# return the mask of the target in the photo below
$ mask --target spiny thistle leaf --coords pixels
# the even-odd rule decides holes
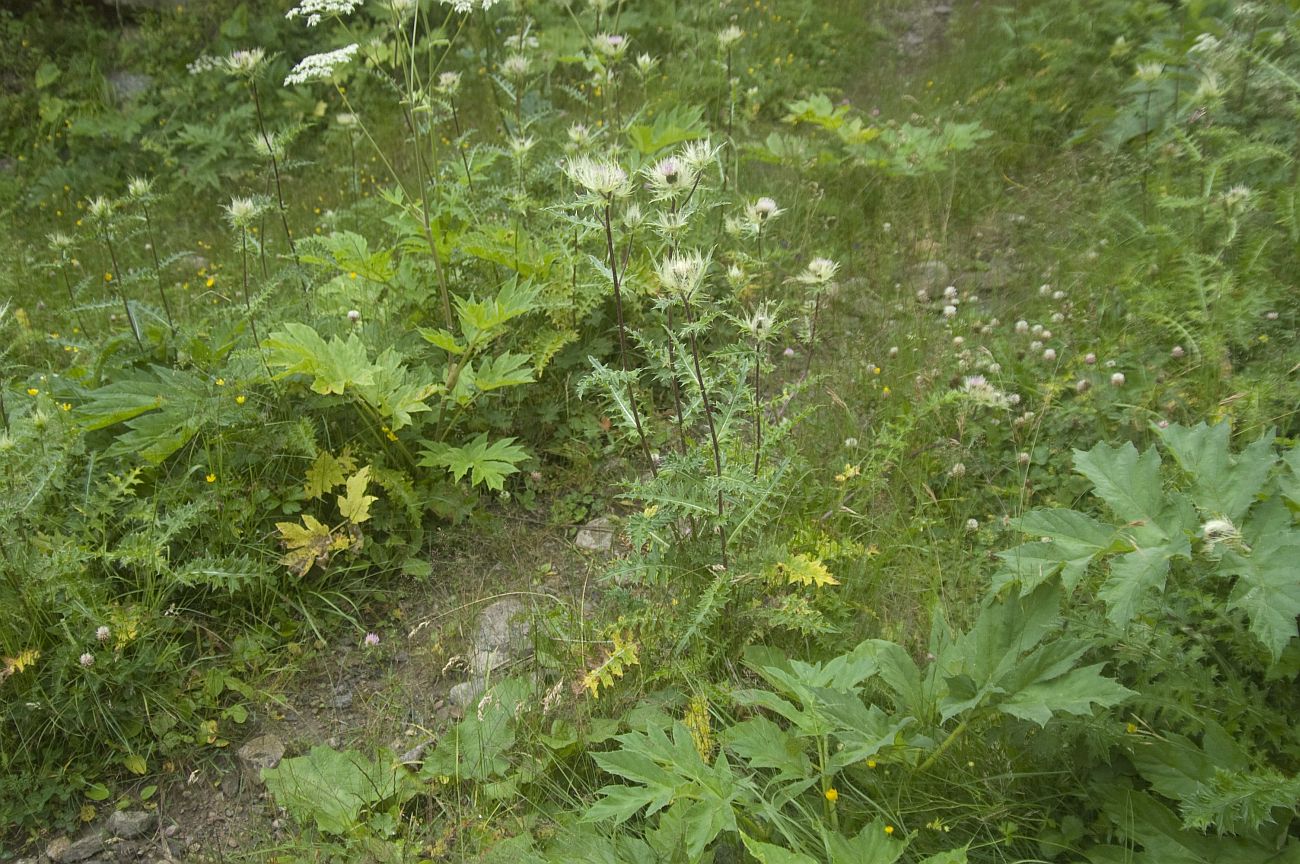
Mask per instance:
[[[608,688],[613,686],[616,678],[621,678],[629,667],[639,664],[636,643],[628,636],[616,633],[613,637],[613,644],[606,656],[596,667],[588,671],[581,681],[582,686],[588,690],[593,699],[598,699],[601,687]]]

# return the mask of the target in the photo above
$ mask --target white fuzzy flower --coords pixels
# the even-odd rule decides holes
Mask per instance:
[[[721,48],[725,50],[730,48],[743,37],[744,31],[737,26],[731,25],[720,31],[717,38]]]
[[[1172,358],[1177,359],[1182,359],[1185,355],[1185,349],[1180,345],[1175,345],[1170,352]]]
[[[966,530],[973,533],[979,531],[980,523],[975,518],[969,518],[965,524]]]
[[[707,272],[709,262],[697,249],[664,258],[655,269],[660,282],[666,290],[681,297],[689,299],[701,285]]]
[[[342,17],[350,14],[358,7],[362,5],[362,0],[300,0],[298,5],[286,13],[286,19],[305,18],[309,27],[315,27],[320,23],[323,17]]]
[[[289,86],[319,81],[327,81],[333,78],[340,69],[349,63],[360,47],[353,43],[336,50],[307,56],[298,63],[285,79],[284,86]]]
[[[100,625],[96,631],[96,638],[99,643],[107,643],[111,637],[111,631],[109,627],[105,625]]]
[[[437,90],[446,95],[455,95],[458,91],[460,87],[462,79],[461,73],[454,71],[441,72],[437,80]]]
[[[89,668],[94,666],[95,662],[95,658],[93,654],[88,653],[84,653],[80,656],[79,661],[80,665],[84,668]]]
[[[596,51],[607,58],[615,60],[622,58],[628,49],[628,41],[626,37],[620,34],[600,33],[593,37],[592,44]]]
[[[642,170],[653,197],[657,200],[670,200],[691,189],[695,180],[695,174],[682,158],[675,156],[668,156]]]
[[[957,312],[957,307],[953,305],[945,305],[942,310],[943,317],[948,318],[952,318],[956,316]]]
[[[955,462],[950,468],[948,472],[949,476],[955,479],[959,479],[965,476],[967,469],[963,462]]]
[[[347,312],[347,316],[348,321],[355,324],[360,321],[361,315],[360,310],[352,309]]]
[[[568,160],[565,166],[565,172],[571,181],[589,192],[607,198],[624,197],[631,192],[631,183],[625,171],[612,161],[581,156]]]
[[[1028,322],[1022,319],[1015,322],[1014,329],[1015,333],[1023,335],[1029,332],[1029,326]]]
[[[1120,372],[1116,372],[1111,375],[1110,382],[1113,387],[1121,387],[1125,384],[1126,380],[1124,373]]]

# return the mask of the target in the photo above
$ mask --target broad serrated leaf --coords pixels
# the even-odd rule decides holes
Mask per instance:
[[[801,553],[790,557],[787,561],[776,564],[774,569],[779,580],[787,584],[797,584],[810,587],[818,587],[838,585],[839,583],[820,560]]]
[[[1123,627],[1134,617],[1150,593],[1163,591],[1165,580],[1170,568],[1170,558],[1173,553],[1172,547],[1160,546],[1151,548],[1138,549],[1113,558],[1110,562],[1110,575],[1097,592],[1107,607],[1107,617],[1118,626]]]
[[[858,834],[851,838],[838,833],[829,834],[829,842],[830,864],[892,864],[903,856],[909,843],[905,837],[896,839],[887,832],[885,823],[875,819],[863,826]]]
[[[1074,468],[1093,483],[1095,494],[1102,498],[1116,515],[1127,522],[1156,525],[1163,506],[1159,454],[1152,448],[1140,455],[1132,443],[1128,442],[1118,448],[1101,441],[1089,451],[1074,450]]]
[[[371,504],[379,498],[364,494],[370,478],[370,465],[362,468],[346,481],[346,494],[337,498],[338,507],[343,518],[355,524],[363,523],[370,518],[369,509]]]
[[[446,468],[457,482],[469,473],[473,487],[482,484],[493,490],[502,490],[505,477],[518,471],[517,463],[529,458],[527,452],[514,443],[514,438],[503,438],[489,444],[486,433],[482,433],[464,447],[453,447],[443,444],[428,446],[420,461],[421,466]]]
[[[355,827],[364,809],[395,795],[399,788],[397,768],[390,762],[371,759],[355,751],[339,751],[323,746],[316,746],[306,755],[283,760],[276,768],[263,769],[262,775],[276,802],[301,821],[312,820],[321,831],[338,835],[345,834]]]
[[[811,763],[800,741],[787,733],[777,724],[762,716],[756,716],[728,728],[721,736],[724,743],[734,752],[746,761],[751,768],[775,769],[778,776],[801,777],[811,770]]]
[[[1236,455],[1230,453],[1230,431],[1227,422],[1209,426],[1202,422],[1193,428],[1176,424],[1157,430],[1166,446],[1180,466],[1191,477],[1195,504],[1201,512],[1211,516],[1222,516],[1238,522],[1246,513],[1262,489],[1277,458],[1273,450],[1274,434],[1270,431]]]
[[[1244,611],[1249,619],[1251,631],[1269,651],[1275,661],[1279,659],[1288,643],[1297,636],[1297,617],[1300,613],[1300,531],[1288,530],[1261,537],[1249,552],[1230,550],[1223,555],[1220,572],[1239,577],[1229,599],[1230,606]]]
[[[276,526],[280,533],[282,541],[287,551],[280,561],[298,576],[304,576],[315,563],[325,564],[334,545],[334,538],[329,527],[321,523],[309,514],[304,514],[302,524],[291,522],[277,522]]]
[[[327,343],[310,325],[290,322],[263,342],[268,365],[284,370],[276,378],[302,373],[312,378],[311,389],[317,393],[341,395],[351,386],[367,385],[373,383],[374,371],[365,346],[354,332],[345,340],[335,336]]]
[[[321,498],[336,487],[344,482],[344,476],[343,469],[333,455],[326,451],[321,451],[306,473],[305,495],[308,500]]]
[[[1101,674],[1104,663],[1075,669],[1053,679],[1032,684],[1012,694],[997,706],[1000,711],[1022,719],[1030,720],[1044,727],[1054,712],[1082,715],[1091,714],[1093,704],[1103,707],[1111,707],[1124,701],[1135,693]]]
[[[817,860],[805,854],[788,850],[778,846],[751,838],[748,834],[741,832],[741,837],[746,850],[758,864],[818,864]]]

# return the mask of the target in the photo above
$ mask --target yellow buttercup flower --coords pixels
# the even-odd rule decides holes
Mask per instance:
[[[30,396],[34,397],[38,395],[40,391],[36,388],[28,388],[26,392]]]
[[[831,803],[835,803],[839,797],[837,789],[831,787],[826,790],[824,794],[826,799]]]
[[[895,828],[891,825],[886,825],[884,830],[887,835],[891,835],[895,832]]]
[[[113,278],[112,273],[106,272],[104,275],[104,282],[111,282]]]
[[[241,405],[245,404],[246,400],[246,395],[240,394],[235,397],[235,401],[237,405]]]
[[[206,482],[210,484],[215,482],[217,478],[216,473],[208,473],[205,478]]]

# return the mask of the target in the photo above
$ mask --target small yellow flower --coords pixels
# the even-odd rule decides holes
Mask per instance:
[[[218,377],[215,382],[217,386],[224,386],[225,382],[224,378]]]
[[[826,790],[824,794],[828,802],[835,803],[839,797],[837,789],[831,787]]]
[[[206,482],[210,484],[215,482],[217,478],[216,474],[209,472],[205,477]]]
[[[215,276],[209,276],[206,280],[205,285],[209,288],[213,287],[215,283]]]
[[[358,274],[354,271],[349,272],[349,278],[354,280],[356,279]]]
[[[104,282],[111,282],[113,278],[112,273],[106,272],[104,275]]]
[[[1125,730],[1129,734],[1136,734],[1138,731],[1138,727],[1134,722],[1130,722],[1126,724]]]
[[[246,400],[246,395],[240,394],[235,397],[235,401],[237,405],[241,405],[245,404]]]
[[[866,764],[868,768],[873,769],[877,767],[877,762],[873,759],[868,760]]]
[[[61,404],[61,409],[66,412],[70,411],[72,407],[71,403],[66,402]]]
[[[382,430],[388,440],[394,442],[398,441],[398,436],[388,427],[383,425]]]
[[[891,825],[886,825],[884,830],[887,835],[891,835],[895,832],[895,828]]]
[[[38,388],[28,388],[26,392],[29,396],[36,397],[40,392]]]
[[[891,395],[891,391],[890,387],[886,386],[882,388],[882,395],[887,396]]]

